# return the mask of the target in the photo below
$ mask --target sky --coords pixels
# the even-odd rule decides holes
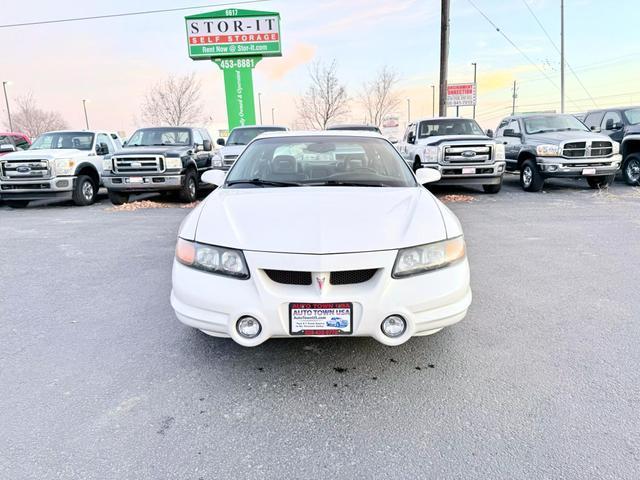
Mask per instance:
[[[184,16],[228,7],[208,7],[178,12],[0,29],[0,42],[3,52],[0,68],[0,81],[11,81],[7,91],[11,106],[17,97],[31,93],[41,108],[59,111],[72,128],[84,128],[83,99],[88,99],[87,108],[91,127],[131,133],[139,124],[139,108],[149,87],[171,75],[183,75],[195,72],[202,85],[206,125],[214,132],[227,124],[222,72],[210,61],[192,61],[187,55]],[[411,107],[411,119],[432,115],[432,85],[438,83],[440,20],[440,0],[274,0],[236,6],[240,8],[280,12],[283,56],[263,59],[254,70],[255,97],[261,91],[263,123],[271,123],[272,107],[276,123],[297,127],[296,99],[307,89],[309,67],[313,61],[337,61],[340,81],[345,84],[351,97],[355,99],[363,83],[373,78],[378,70],[387,65],[398,73],[397,95],[401,100],[397,110],[403,124],[407,119],[407,98]],[[560,0],[472,0],[519,49],[510,44],[467,0],[451,0],[449,83],[467,82],[473,79],[472,61],[478,64],[478,92],[477,119],[483,128],[492,128],[511,111],[513,80],[517,81],[517,111],[558,110],[560,106],[560,60],[558,52],[527,8],[528,4],[558,48],[560,44]],[[590,108],[640,103],[640,46],[635,36],[640,15],[636,0],[620,0],[614,3],[597,0],[565,0],[566,100],[566,111],[583,112]],[[214,4],[213,0],[113,0],[106,2],[67,0],[0,0],[0,25],[24,22]],[[346,121],[363,121],[363,109],[353,100]],[[0,112],[0,126],[7,122],[4,100]],[[462,107],[460,116],[472,116],[471,107]]]

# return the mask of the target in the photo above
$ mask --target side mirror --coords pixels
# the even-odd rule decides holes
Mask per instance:
[[[613,130],[614,124],[613,119],[607,119],[606,123],[605,124],[605,129],[608,130]]]
[[[420,168],[416,170],[415,174],[418,182],[422,185],[439,181],[441,178],[441,172],[435,169],[429,168]]]
[[[0,152],[4,152],[6,153],[11,152],[15,152],[16,151],[16,147],[12,144],[8,143],[6,144],[1,144],[0,147]]]
[[[127,143],[126,139],[125,141],[122,142],[122,146],[125,147],[126,147]]]
[[[494,137],[494,133],[492,129],[487,129],[486,132],[486,134],[489,138],[493,138]]]
[[[225,141],[224,138],[218,138],[216,142],[218,146],[223,146],[225,145]]]
[[[413,144],[415,143],[415,134],[413,131],[408,134],[407,141],[408,143]]]
[[[613,130],[619,130],[623,128],[623,126],[622,122],[614,122],[613,126]]]
[[[209,170],[203,173],[201,177],[201,182],[217,186],[223,185],[227,174],[227,172],[222,170],[215,169],[213,170]]]
[[[515,130],[511,129],[505,129],[503,133],[504,138],[505,137],[509,137],[520,138],[522,137],[520,133],[516,133]]]
[[[212,151],[212,144],[211,140],[206,139],[204,140],[203,141],[203,150],[206,151]]]
[[[96,155],[105,155],[109,153],[108,147],[106,143],[101,143],[96,146]]]

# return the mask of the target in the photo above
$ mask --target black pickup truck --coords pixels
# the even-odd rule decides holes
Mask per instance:
[[[212,168],[212,141],[208,132],[203,128],[181,127],[158,127],[138,129],[129,139],[122,150],[104,159],[103,181],[112,204],[118,205],[128,202],[131,194],[154,192],[175,192],[182,202],[191,202],[196,199],[202,173]]]

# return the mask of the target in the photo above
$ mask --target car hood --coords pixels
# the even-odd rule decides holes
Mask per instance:
[[[220,148],[220,154],[223,156],[229,155],[233,155],[238,156],[246,147],[246,145],[233,145],[229,146],[224,146]]]
[[[318,254],[342,253],[389,250],[439,241],[446,238],[446,231],[437,200],[423,188],[327,187],[284,187],[240,189],[219,188],[208,197],[200,215],[194,240],[204,243],[255,251]]]
[[[9,153],[3,156],[3,160],[13,160],[44,159],[51,160],[59,158],[70,158],[85,157],[92,153],[93,151],[73,149],[37,149],[33,150],[28,150]]]
[[[419,139],[418,142],[421,145],[438,145],[442,143],[457,142],[493,142],[494,140],[489,137],[482,135],[447,135],[437,136],[437,135]]]
[[[605,135],[587,131],[582,132],[578,131],[560,131],[558,132],[553,132],[534,134],[528,134],[528,139],[536,143],[541,143],[558,144],[569,141],[592,140],[598,140],[609,141],[612,139]]]
[[[175,156],[179,156],[191,149],[189,146],[141,146],[139,147],[127,147],[120,150],[116,153],[117,156],[126,155],[156,155]]]

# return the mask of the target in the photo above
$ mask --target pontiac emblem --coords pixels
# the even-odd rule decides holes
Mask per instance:
[[[325,277],[316,277],[316,279],[319,289],[322,290],[325,282]]]

